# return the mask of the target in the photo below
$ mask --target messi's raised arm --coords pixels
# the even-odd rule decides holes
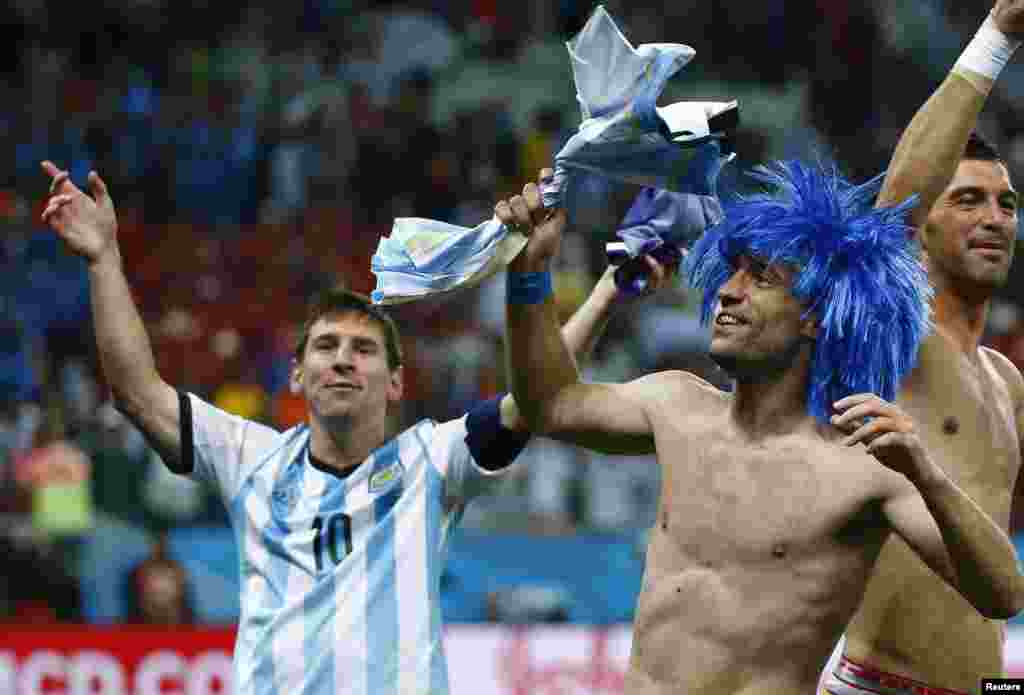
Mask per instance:
[[[51,178],[51,196],[42,218],[62,239],[70,250],[87,262],[95,333],[100,360],[118,408],[142,431],[170,467],[176,468],[181,456],[180,412],[177,392],[162,379],[156,369],[152,348],[123,271],[121,256],[117,240],[117,221],[113,203],[104,183],[94,171],[89,175],[90,197],[70,181],[68,174],[49,162],[42,162],[42,168]]]

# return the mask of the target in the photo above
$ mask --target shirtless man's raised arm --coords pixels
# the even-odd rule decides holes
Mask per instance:
[[[979,34],[984,40],[972,44],[976,48],[967,50],[940,86],[917,112],[900,138],[889,166],[878,200],[878,205],[894,205],[914,195],[919,197],[911,218],[915,227],[923,226],[931,209],[953,177],[964,154],[965,146],[997,78],[999,70],[1024,37],[1024,4],[1018,0],[998,0]],[[993,56],[986,56],[982,48],[989,48]]]
[[[607,452],[646,454],[654,452],[653,437],[645,408],[646,395],[657,392],[664,375],[654,375],[626,384],[586,384],[580,381],[576,365],[560,332],[556,308],[550,292],[549,264],[559,245],[566,218],[563,209],[549,214],[541,208],[540,190],[536,184],[530,183],[524,189],[523,194],[497,204],[494,212],[501,221],[515,229],[526,218],[536,225],[528,247],[510,264],[508,279],[508,340],[509,372],[513,395],[521,413],[533,432]],[[542,170],[541,179],[550,175],[550,170]]]

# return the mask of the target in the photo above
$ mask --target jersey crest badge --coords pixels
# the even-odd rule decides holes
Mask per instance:
[[[402,477],[404,473],[404,468],[401,462],[396,462],[375,472],[370,476],[369,483],[369,494],[375,494],[388,489],[398,482]]]

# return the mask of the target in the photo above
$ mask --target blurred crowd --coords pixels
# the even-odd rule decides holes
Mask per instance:
[[[304,419],[304,405],[286,389],[289,364],[305,301],[316,289],[340,283],[367,294],[373,287],[369,258],[396,216],[420,216],[472,226],[490,217],[493,203],[534,178],[580,122],[564,42],[583,25],[595,4],[576,0],[245,1],[105,0],[70,18],[55,0],[15,0],[0,46],[0,152],[9,165],[0,172],[0,546],[14,559],[0,582],[0,615],[19,620],[83,619],[82,576],[97,551],[116,554],[117,539],[136,532],[147,539],[147,553],[124,574],[125,615],[150,623],[191,621],[188,578],[165,541],[175,529],[223,525],[227,517],[207,490],[167,473],[142,437],[110,404],[93,346],[85,268],[37,220],[48,185],[37,162],[51,158],[82,186],[90,168],[102,173],[117,205],[124,262],[165,380],[235,413],[284,429]],[[724,173],[727,189],[743,167],[771,158],[832,156],[856,179],[882,172],[902,128],[942,77],[987,11],[987,5],[893,0],[775,0],[757,3],[677,1],[659,7],[609,0],[606,6],[632,43],[671,41],[690,44],[698,55],[671,83],[664,99],[740,100],[742,125],[734,140],[739,160]],[[650,459],[618,459],[539,440],[531,444],[517,473],[470,506],[462,527],[472,532],[556,534],[635,531],[650,526],[658,499],[658,469]],[[395,307],[407,358],[407,398],[395,424],[459,416],[469,404],[503,390],[503,289],[501,277],[453,299]],[[619,309],[586,369],[587,379],[624,380],[658,368],[685,368],[721,383],[722,377],[701,353],[706,339],[693,311],[697,303],[681,286]],[[556,277],[558,300],[566,317],[578,306],[604,268],[603,249],[635,192],[587,179],[586,199],[567,234]],[[1012,116],[1024,103],[1014,74],[1004,77],[982,120],[983,133],[1001,147],[1014,175],[1024,171],[1024,132]],[[992,313],[989,341],[1024,367],[1024,281],[1018,271]],[[495,614],[518,595],[492,597]]]

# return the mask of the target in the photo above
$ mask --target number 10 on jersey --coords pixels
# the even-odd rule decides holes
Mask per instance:
[[[313,527],[315,533],[313,549],[317,573],[323,569],[325,551],[331,562],[335,566],[341,562],[352,550],[351,518],[346,514],[341,513],[323,517],[314,518]]]

